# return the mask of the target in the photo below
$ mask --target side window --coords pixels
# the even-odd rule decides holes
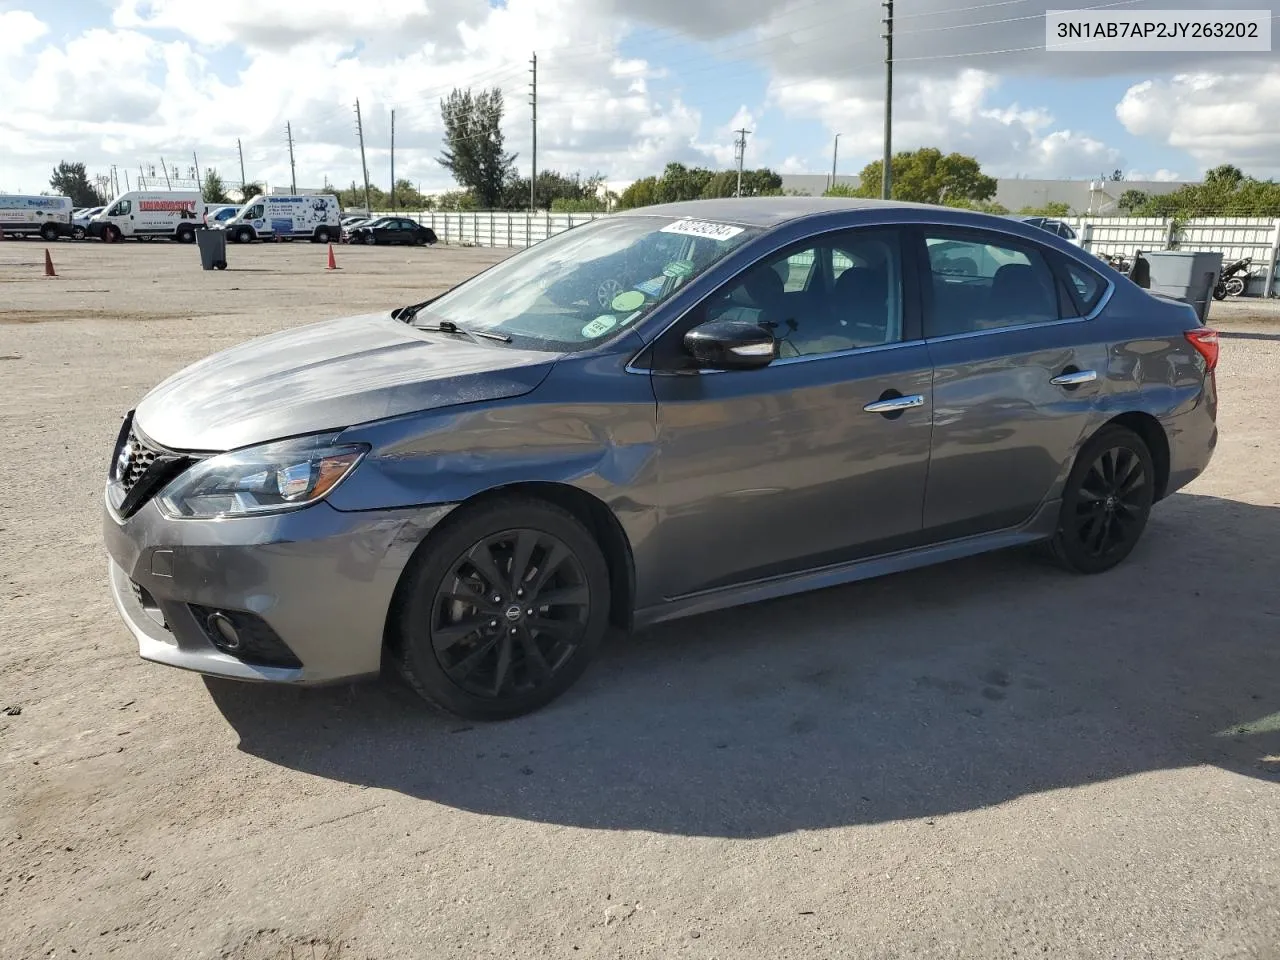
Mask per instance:
[[[785,251],[752,267],[711,300],[707,318],[748,319],[772,330],[780,342],[780,358],[815,356],[898,342],[903,339],[903,288],[899,237],[895,231],[871,230],[840,233],[823,238],[819,244]],[[830,262],[832,271],[823,267]]]
[[[111,216],[119,216],[130,215],[132,208],[132,202],[129,200],[120,200],[112,209],[108,215]]]
[[[1062,270],[1069,282],[1076,299],[1085,315],[1091,313],[1100,301],[1106,290],[1106,281],[1098,274],[1079,263],[1065,259],[1062,263]]]
[[[265,210],[263,205],[254,205],[246,216],[246,219],[260,219],[264,217]]]
[[[1032,246],[986,238],[975,234],[949,234],[937,231],[926,234],[925,240],[932,277],[932,302],[925,318],[925,335],[931,338],[1055,320],[1060,317],[1057,289],[1053,275],[1043,255]]]

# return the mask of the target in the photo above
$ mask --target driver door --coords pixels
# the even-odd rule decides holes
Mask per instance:
[[[903,239],[897,230],[874,228],[824,235],[772,255],[745,271],[662,335],[655,345],[651,372],[658,412],[661,591],[668,598],[791,574],[914,545],[920,538],[931,434],[933,369],[921,335],[918,305],[906,292],[915,289],[913,259],[903,256]],[[727,316],[750,319],[774,330],[783,354],[767,368],[719,372],[695,368],[683,347],[683,335],[700,322]]]

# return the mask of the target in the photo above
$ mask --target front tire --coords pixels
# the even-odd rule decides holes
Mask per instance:
[[[87,233],[86,229],[81,226],[76,226],[72,228],[71,238],[76,241],[81,241],[85,240]]]
[[[377,241],[376,236],[372,233],[368,233],[364,238],[364,243],[367,245],[376,245]]]
[[[579,679],[598,649],[608,625],[610,594],[608,567],[600,548],[586,528],[569,512],[541,500],[509,497],[453,515],[442,533],[421,549],[405,573],[392,611],[393,655],[402,675],[422,697],[451,713],[474,720],[502,720],[526,714],[556,699]]]
[[[1225,292],[1227,296],[1237,297],[1242,295],[1245,290],[1245,280],[1240,277],[1230,277],[1225,284]]]
[[[241,227],[235,234],[235,240],[240,243],[250,243],[254,238],[254,233],[252,229],[248,227]]]
[[[115,243],[119,241],[122,236],[119,228],[112,224],[109,224],[104,227],[103,234],[103,241],[109,243]]]
[[[1051,542],[1051,549],[1057,560],[1068,569],[1081,574],[1096,574],[1111,569],[1128,557],[1143,533],[1154,501],[1155,475],[1153,460],[1147,446],[1139,436],[1125,427],[1117,425],[1103,428],[1082,448],[1068,477],[1063,494],[1058,527]]]

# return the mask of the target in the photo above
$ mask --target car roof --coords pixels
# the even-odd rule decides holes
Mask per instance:
[[[680,218],[705,218],[764,228],[769,228],[790,221],[832,213],[871,210],[936,211],[954,209],[902,201],[839,197],[777,196],[771,197],[727,198],[688,201],[648,206],[622,212],[621,215],[641,215]]]

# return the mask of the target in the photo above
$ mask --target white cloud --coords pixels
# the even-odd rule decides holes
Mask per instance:
[[[1129,132],[1186,151],[1204,170],[1222,163],[1233,163],[1256,177],[1280,175],[1280,96],[1280,70],[1273,68],[1265,71],[1228,74],[1200,73],[1178,74],[1169,79],[1149,80],[1130,87],[1116,108],[1116,116]]]
[[[0,56],[11,56],[19,54],[28,46],[48,33],[48,26],[27,10],[0,11]]]
[[[895,88],[894,151],[929,145],[978,157],[985,171],[999,176],[1080,177],[1124,165],[1121,153],[1085,133],[1064,129],[1052,130],[1053,117],[1042,109],[993,102],[1001,86],[999,78],[981,70],[965,69],[955,79],[913,78]],[[870,160],[879,158],[882,150],[883,96],[877,81],[781,81],[771,88],[771,101],[790,116],[817,119],[833,133],[841,133],[841,154],[855,170]]]
[[[1151,174],[1148,174],[1133,170],[1126,173],[1126,180],[1131,181],[1166,182],[1177,182],[1184,179],[1175,171],[1162,168]]]

